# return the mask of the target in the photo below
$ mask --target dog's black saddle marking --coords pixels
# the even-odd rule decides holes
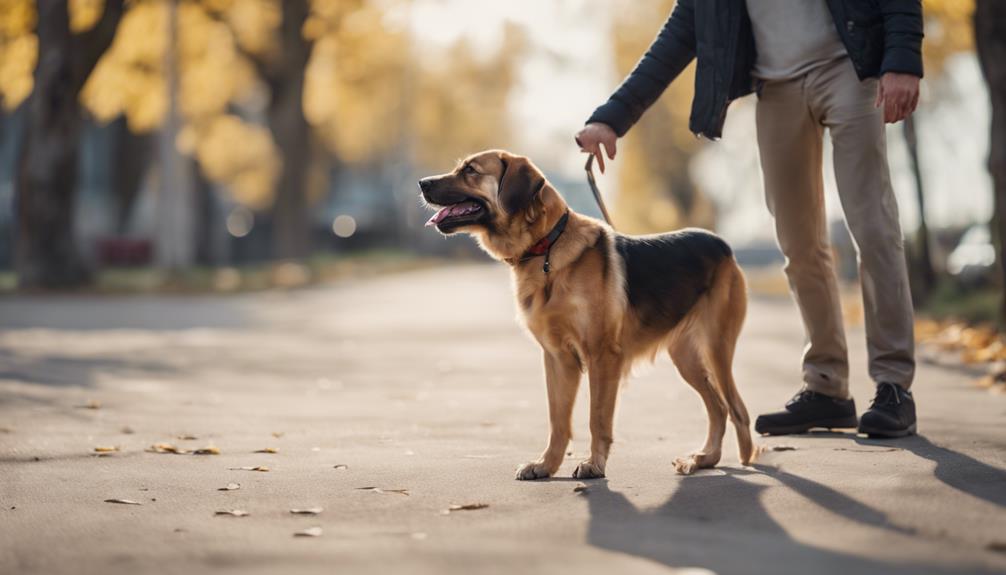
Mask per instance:
[[[732,250],[724,240],[709,232],[697,229],[687,229],[671,233],[643,236],[627,236],[619,234],[615,235],[615,248],[625,263],[626,289],[629,303],[636,311],[639,318],[646,327],[663,331],[669,330],[681,321],[701,296],[710,288],[717,265],[732,254]]]

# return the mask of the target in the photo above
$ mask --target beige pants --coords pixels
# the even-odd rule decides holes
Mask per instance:
[[[775,219],[776,235],[786,259],[785,271],[801,313],[808,341],[803,358],[803,377],[809,389],[840,398],[848,397],[848,356],[839,296],[825,212],[823,187],[822,154],[824,128],[829,128],[834,150],[833,159],[839,194],[847,225],[857,248],[865,316],[870,376],[876,382],[890,382],[910,387],[914,373],[913,313],[897,205],[890,181],[882,110],[874,107],[878,80],[859,81],[849,58],[842,58],[791,80],[765,82],[760,93],[757,109],[757,132],[768,206]]]

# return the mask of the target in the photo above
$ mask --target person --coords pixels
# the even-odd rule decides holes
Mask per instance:
[[[803,387],[780,411],[759,416],[754,428],[762,434],[804,433],[812,428],[856,428],[872,436],[897,437],[916,433],[916,412],[910,387],[915,373],[913,315],[902,235],[886,157],[885,124],[901,121],[916,109],[923,70],[921,52],[923,28],[921,0],[678,0],[665,25],[629,76],[605,103],[596,109],[576,137],[581,150],[594,155],[604,171],[604,157],[615,159],[617,138],[624,135],[691,61],[696,59],[695,92],[688,126],[694,133],[713,139],[720,137],[730,101],[757,92],[756,127],[767,206],[774,219],[776,238],[786,259],[785,272],[801,314],[808,343],[803,352]],[[826,127],[832,142],[834,167],[842,209],[857,250],[864,306],[869,372],[877,387],[873,403],[858,421],[849,388],[848,355],[823,199],[822,146]]]

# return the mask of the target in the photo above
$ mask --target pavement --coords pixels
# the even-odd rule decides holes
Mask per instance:
[[[544,445],[547,423],[539,350],[517,325],[507,272],[501,266],[471,265],[431,269],[291,291],[199,296],[13,296],[0,299],[0,573],[90,574],[185,573],[689,573],[1006,573],[1006,397],[978,389],[961,371],[922,364],[915,387],[922,435],[890,442],[830,433],[759,439],[767,451],[753,467],[740,466],[731,434],[720,467],[688,477],[675,475],[672,460],[701,445],[706,430],[702,404],[665,357],[639,369],[622,393],[608,478],[580,483],[569,477],[588,447],[585,388],[581,390],[570,454],[556,479],[534,482],[514,481],[514,467],[536,457]],[[785,299],[753,299],[734,368],[741,392],[753,414],[778,408],[798,387],[802,333],[794,306]],[[861,329],[852,328],[853,392],[861,412],[872,398]],[[220,454],[197,455],[147,452],[162,442],[186,451],[214,447]],[[291,509],[322,508],[317,515],[292,514]],[[317,526],[320,536],[294,536]],[[237,509],[248,516],[214,515]],[[449,508],[486,503],[479,510]],[[98,455],[95,447],[119,449]]]

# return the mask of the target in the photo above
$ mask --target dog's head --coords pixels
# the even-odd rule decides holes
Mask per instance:
[[[422,179],[419,184],[424,201],[439,211],[426,222],[445,235],[463,231],[491,239],[495,237],[518,241],[522,236],[536,233],[541,216],[548,212],[561,213],[565,208],[565,203],[548,183],[541,171],[526,158],[498,150],[492,150],[475,154],[465,159],[451,172]]]

